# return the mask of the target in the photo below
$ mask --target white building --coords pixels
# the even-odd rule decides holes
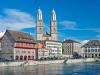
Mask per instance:
[[[39,45],[38,50],[38,59],[43,58],[41,57],[46,58],[54,57],[58,57],[62,56],[62,43],[60,41],[56,41],[48,40],[49,41],[46,40],[44,41],[39,42],[39,43],[38,47]]]
[[[45,41],[46,49],[49,50],[49,57],[57,57],[62,56],[62,42],[58,41],[53,41],[49,40],[51,41]]]
[[[98,40],[91,40],[89,41],[85,44],[82,46],[82,56],[86,58],[100,58],[100,41]]]

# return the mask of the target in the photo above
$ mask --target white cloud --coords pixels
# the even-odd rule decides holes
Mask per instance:
[[[73,21],[69,21],[65,20],[58,23],[62,25],[66,28],[65,29],[75,30],[76,28],[77,23]]]
[[[4,34],[6,32],[0,32],[0,39]]]
[[[65,29],[70,30],[80,30],[81,32],[81,30],[85,31],[89,31],[100,32],[100,28],[77,28],[77,24],[78,26],[77,22],[73,21],[72,21],[65,20],[58,23],[61,25],[63,25],[64,28],[62,29],[58,29],[61,30],[67,30]]]
[[[29,14],[25,12],[19,11],[21,10],[13,9],[4,9],[3,12],[4,15],[0,15],[0,28],[4,29],[8,28],[6,29],[19,30],[26,28],[35,27],[35,22],[32,15]]]
[[[95,30],[97,31],[95,32],[100,32],[100,28],[99,28]]]
[[[97,35],[96,38],[100,40],[100,35]]]
[[[90,40],[85,40],[81,41],[81,44],[83,45],[89,41]]]

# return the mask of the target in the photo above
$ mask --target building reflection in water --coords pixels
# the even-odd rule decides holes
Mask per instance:
[[[1,67],[0,70],[0,75],[57,75],[57,74],[62,72],[62,66],[58,65],[54,64],[56,65],[52,64],[47,64],[49,65],[42,65],[32,66],[28,66],[24,67],[26,66],[22,67]]]

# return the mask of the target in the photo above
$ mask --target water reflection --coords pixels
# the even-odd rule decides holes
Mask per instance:
[[[93,63],[90,63],[86,64],[56,64],[42,65],[33,66],[21,67],[0,67],[0,75],[100,75],[100,64]]]

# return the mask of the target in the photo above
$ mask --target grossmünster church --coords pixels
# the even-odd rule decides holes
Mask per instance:
[[[55,10],[52,10],[51,18],[50,23],[50,33],[44,32],[43,28],[44,30],[43,25],[43,18],[41,9],[38,9],[37,17],[36,28],[36,39],[39,40],[43,40],[41,41],[46,40],[52,40],[56,41],[57,39],[57,27],[56,14]]]

